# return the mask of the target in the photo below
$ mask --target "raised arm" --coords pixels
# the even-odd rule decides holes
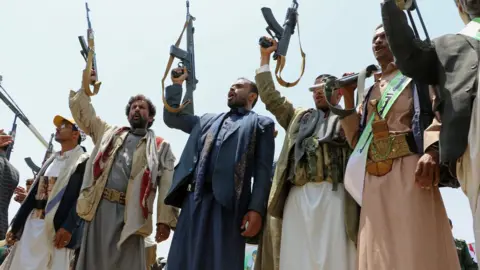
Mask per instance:
[[[174,207],[166,205],[164,201],[172,183],[174,169],[175,157],[168,142],[164,141],[161,145],[159,151],[159,162],[160,166],[159,171],[159,185],[157,201],[157,224],[164,224],[174,229],[176,227],[178,216],[178,209]]]
[[[261,100],[265,105],[267,110],[273,114],[280,125],[286,130],[288,127],[295,114],[295,109],[292,103],[282,96],[278,90],[276,90],[272,75],[269,66],[271,54],[276,50],[276,41],[270,40],[275,44],[271,47],[266,49],[261,47],[261,63],[255,78]]]
[[[403,74],[413,79],[426,84],[434,85],[438,84],[437,69],[437,55],[434,47],[432,43],[419,40],[415,36],[409,25],[405,13],[397,7],[395,0],[384,0],[381,7],[383,24],[390,48],[395,57],[397,66]]]
[[[189,99],[192,102],[186,106],[183,110],[177,113],[171,112],[164,107],[164,111],[163,116],[164,122],[168,127],[181,130],[189,134],[192,130],[194,126],[198,123],[200,117],[194,115],[193,92],[191,96],[186,96],[185,100]],[[165,96],[168,105],[174,108],[178,108],[182,102],[182,96],[183,92],[182,85],[186,78],[187,78],[188,74],[185,74],[177,78],[172,77],[173,84],[169,86],[165,90]],[[180,70],[176,70],[177,72]]]
[[[76,92],[74,91],[70,91],[69,100],[69,105],[71,112],[72,116],[76,123],[86,134],[90,136],[95,144],[101,139],[106,129],[110,126],[100,118],[96,114],[95,110],[91,103],[91,99],[82,88]]]
[[[272,183],[271,176],[272,178],[272,166],[273,162],[275,145],[274,138],[274,121],[264,116],[264,123],[261,123],[263,130],[257,129],[255,148],[255,161],[253,176],[254,180],[251,199],[249,205],[249,209],[258,212],[264,218],[267,207],[268,199]]]

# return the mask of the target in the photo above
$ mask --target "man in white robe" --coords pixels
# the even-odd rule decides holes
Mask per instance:
[[[284,144],[276,166],[268,207],[268,213],[272,218],[267,219],[264,235],[258,249],[259,253],[254,268],[265,270],[281,269],[324,270],[351,270],[355,268],[355,244],[358,228],[359,207],[343,187],[343,176],[350,149],[341,129],[339,118],[330,112],[322,87],[313,86],[311,90],[315,108],[309,109],[296,108],[276,90],[269,67],[270,56],[276,49],[276,41],[269,39],[274,45],[269,48],[261,48],[261,66],[257,71],[256,80],[261,100],[286,132]],[[341,97],[341,90],[334,92],[330,103],[337,105]],[[319,75],[314,83],[319,85],[328,75]]]
[[[80,190],[87,160],[89,156],[80,144],[86,137],[73,120],[68,120],[61,116],[55,116],[54,121],[56,128],[55,141],[60,144],[61,150],[50,157],[43,165],[22,205],[17,213],[7,234],[7,241],[15,246],[0,269],[5,270],[68,270],[70,266],[70,261],[75,249],[79,248],[83,223],[76,213],[76,203]]]

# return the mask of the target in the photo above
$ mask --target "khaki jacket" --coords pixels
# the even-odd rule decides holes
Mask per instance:
[[[121,147],[128,132],[123,132],[113,140],[113,148],[108,160],[105,163],[105,168],[101,176],[95,181],[93,179],[93,166],[94,160],[101,145],[102,139],[118,128],[108,124],[96,115],[89,96],[88,97],[82,89],[77,92],[70,91],[70,110],[75,121],[82,130],[91,137],[95,146],[91,153],[91,157],[86,166],[85,176],[77,205],[77,211],[80,217],[90,222],[94,217],[102,196],[115,156],[116,151]],[[146,140],[144,137],[138,144],[133,156],[131,175],[128,183],[125,204],[125,214],[124,216],[126,227],[130,224],[134,231],[122,231],[120,242],[132,234],[138,234],[145,237],[151,234],[153,230],[152,213],[149,213],[147,220],[141,215],[142,210],[137,207],[132,207],[139,199],[140,193],[139,193],[142,176],[144,171],[147,167],[146,144]],[[164,164],[159,170],[158,188],[151,191],[153,196],[149,196],[147,202],[148,209],[153,209],[153,205],[156,193],[158,189],[157,200],[157,223],[162,223],[168,225],[172,228],[176,227],[178,215],[178,209],[164,204],[164,200],[172,181],[175,158],[171,150],[168,142],[163,141],[158,149],[159,157],[158,155],[159,164]]]
[[[292,104],[276,90],[271,72],[263,72],[256,75],[256,83],[259,90],[259,95],[267,110],[271,112],[276,118],[278,122],[286,131],[285,139],[283,144],[282,151],[277,162],[268,203],[268,214],[263,235],[260,241],[255,267],[263,270],[278,269],[281,237],[281,227],[285,203],[289,190],[289,184],[287,180],[287,169],[289,165],[288,160],[289,154],[295,143],[300,127],[300,119],[307,110],[302,108],[294,108]],[[357,238],[360,210],[353,198],[345,191],[346,197],[345,205],[346,229],[347,233],[350,239],[356,243]]]

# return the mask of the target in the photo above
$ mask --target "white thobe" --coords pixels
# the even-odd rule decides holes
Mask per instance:
[[[34,218],[34,209],[27,219],[21,239],[16,244],[17,246],[9,270],[69,270],[70,266],[70,261],[73,255],[73,250],[65,248],[59,249],[53,248],[52,265],[50,269],[47,268],[49,257],[49,250],[48,245],[53,245],[54,239],[50,239],[49,234],[46,230],[44,219]],[[57,155],[55,159],[49,166],[45,172],[44,176],[51,177],[58,177],[60,172],[64,167],[69,157],[69,153],[74,150],[66,152],[61,156]]]
[[[290,190],[285,205],[283,220],[280,254],[280,270],[300,269],[305,270],[355,270],[356,252],[354,243],[348,238],[345,227],[344,206],[345,189],[343,184],[338,184],[338,190],[332,192],[332,184],[327,182],[309,183],[301,187],[293,186]]]

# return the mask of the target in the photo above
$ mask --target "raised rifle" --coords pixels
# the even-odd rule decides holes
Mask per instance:
[[[430,42],[430,38],[426,27],[422,16],[418,7],[417,2],[416,0],[395,0],[397,6],[401,9],[407,12],[408,17],[413,30],[415,35],[420,40],[420,36],[413,17],[412,12],[416,10],[419,19],[426,38],[426,41]]]
[[[300,31],[298,23],[298,6],[297,0],[293,0],[292,6],[288,9],[283,27],[278,23],[273,14],[271,9],[267,7],[263,7],[261,10],[264,18],[268,25],[266,30],[271,37],[277,41],[277,48],[273,56],[277,63],[275,71],[275,75],[279,84],[285,87],[292,87],[298,84],[304,73],[305,69],[305,58],[306,56],[302,48],[300,38]],[[281,74],[286,63],[286,58],[291,36],[294,32],[296,27],[298,28],[298,33],[300,48],[302,59],[301,73],[298,79],[293,82],[287,82],[282,79]],[[265,48],[271,47],[274,44],[264,37],[259,39],[259,45]]]
[[[317,88],[323,88],[325,95],[325,99],[332,113],[340,116],[341,117],[345,117],[351,114],[356,111],[356,107],[363,102],[366,78],[370,77],[375,73],[380,72],[380,67],[372,64],[368,66],[363,70],[361,72],[357,73],[337,79],[333,77],[328,77],[323,79],[322,83],[310,87],[310,90],[313,91]],[[356,104],[355,108],[347,109],[342,109],[338,108],[330,103],[331,98],[334,91],[340,88],[350,85],[356,83],[357,83],[357,93]]]
[[[48,159],[49,159],[53,152],[53,141],[55,133],[54,135],[52,132],[51,136],[44,158],[42,162],[42,167]],[[30,157],[26,157],[25,160],[27,164],[35,175],[40,171],[41,167],[37,166]]]
[[[190,13],[190,9],[189,0],[186,0],[186,7],[187,12],[186,17],[186,21],[180,35],[175,44],[170,47],[170,55],[164,75],[162,79],[162,97],[165,108],[170,112],[177,113],[183,110],[188,104],[192,103],[193,97],[193,92],[196,88],[198,81],[196,78],[195,65],[194,40],[194,31],[193,22],[195,19]],[[165,95],[165,80],[168,76],[175,57],[180,60],[178,66],[184,70],[180,72],[171,71],[171,75],[176,78],[180,77],[184,72],[186,70],[188,74],[186,81],[186,92],[181,104],[178,108],[174,108],[168,104]],[[186,51],[178,47],[180,44],[186,30],[187,47]]]
[[[12,98],[1,84],[2,78],[0,75],[0,89],[2,89],[5,95],[0,91],[0,98],[12,111],[15,115],[14,128],[12,128],[12,133],[15,137],[16,129],[16,118],[20,119],[35,136],[45,147],[49,148],[51,144],[49,144],[32,124]],[[31,158],[25,158],[25,160],[34,173],[40,169],[31,160]],[[30,162],[26,160],[30,160]]]
[[[95,49],[94,38],[94,33],[89,15],[90,10],[87,2],[85,2],[86,14],[88,28],[87,33],[88,44],[83,36],[78,37],[82,49],[80,52],[86,62],[86,67],[83,73],[83,83],[82,87],[84,88],[85,92],[88,96],[92,96],[98,94],[101,83],[98,80],[98,70],[97,66]],[[90,88],[92,70],[94,71],[97,79],[93,84],[93,92]]]
[[[15,141],[17,126],[16,122],[18,117],[19,116],[15,115],[11,131],[10,130],[9,134],[12,138],[12,142],[9,146],[6,152],[6,156],[7,160],[10,160],[11,153],[12,153]]]

